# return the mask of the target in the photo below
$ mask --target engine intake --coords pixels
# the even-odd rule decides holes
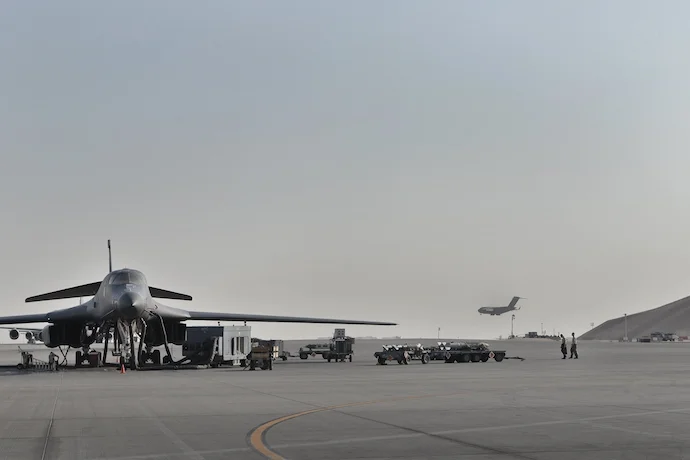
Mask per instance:
[[[14,329],[11,329],[9,333],[11,339],[13,340],[17,340],[19,336],[19,334],[18,330]]]

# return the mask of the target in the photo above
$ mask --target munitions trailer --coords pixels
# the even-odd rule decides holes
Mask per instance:
[[[433,347],[430,351],[429,355],[431,360],[443,360],[447,363],[460,362],[486,362],[490,359],[494,359],[496,362],[500,362],[505,358],[506,350],[491,350],[488,344],[484,343],[448,342],[438,342],[439,347]]]

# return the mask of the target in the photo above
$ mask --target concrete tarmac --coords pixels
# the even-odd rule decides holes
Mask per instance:
[[[687,343],[654,344],[580,342],[578,360],[561,359],[558,341],[488,341],[493,347],[527,359],[498,362],[446,364],[442,362],[377,365],[373,355],[383,341],[357,341],[354,362],[332,363],[319,359],[276,361],[272,371],[251,371],[234,368],[120,373],[113,369],[67,370],[55,373],[24,373],[9,369],[0,369],[0,459],[124,459],[252,459],[273,458],[302,459],[478,459],[593,460],[690,459],[690,347]],[[0,361],[16,363],[19,357],[15,347],[1,346]],[[303,342],[286,342],[286,349],[295,352]]]

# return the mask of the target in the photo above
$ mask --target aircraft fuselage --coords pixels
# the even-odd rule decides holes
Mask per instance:
[[[95,324],[101,324],[105,321],[115,321],[119,319],[127,321],[132,321],[138,319],[150,320],[158,307],[152,296],[144,274],[138,270],[130,269],[120,269],[112,272],[105,277],[93,298],[77,306],[49,313],[49,321],[69,321],[74,314],[78,312],[80,316]],[[180,320],[189,318],[184,311],[166,307],[166,313],[177,312]]]

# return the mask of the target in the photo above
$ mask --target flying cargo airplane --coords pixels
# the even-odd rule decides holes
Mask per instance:
[[[515,310],[519,310],[520,307],[516,308],[515,306],[520,298],[522,297],[514,296],[508,306],[494,307],[482,307],[477,310],[481,314],[488,314],[493,316],[500,315],[509,311]]]
[[[149,359],[156,364],[160,364],[160,350],[151,351],[153,347],[164,345],[169,363],[173,360],[168,343],[182,345],[186,339],[186,320],[279,322],[375,325],[396,325],[396,323],[337,319],[191,311],[163,305],[158,299],[192,300],[191,296],[150,286],[142,271],[126,268],[113,271],[110,240],[108,240],[109,272],[103,280],[30,297],[25,302],[31,302],[82,297],[94,297],[76,306],[43,313],[0,317],[0,324],[50,323],[39,332],[37,338],[50,348],[66,346],[70,348],[82,348],[77,353],[77,362],[81,363],[88,353],[91,345],[99,338],[106,337],[103,358],[105,364],[110,330],[114,328],[114,355],[122,356],[133,370]],[[135,333],[140,337],[138,351],[135,347]]]

